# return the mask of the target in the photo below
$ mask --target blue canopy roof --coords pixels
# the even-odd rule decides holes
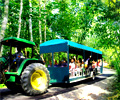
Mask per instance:
[[[44,53],[59,52],[63,51],[67,52],[69,49],[70,48],[80,49],[93,52],[98,54],[102,54],[102,52],[100,51],[87,46],[82,45],[74,42],[68,41],[70,40],[58,39],[54,39],[56,40],[52,40],[44,42],[45,43],[40,44],[40,54]]]

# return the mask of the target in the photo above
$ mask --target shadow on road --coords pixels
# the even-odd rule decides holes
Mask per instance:
[[[12,98],[14,98],[15,94],[17,96],[21,94],[22,93],[15,92],[10,90],[6,88],[2,89],[0,89],[0,100],[2,100],[8,96],[9,98],[9,95],[11,99]],[[12,96],[13,96],[14,97],[12,97]]]
[[[49,87],[47,92],[41,95],[33,96],[35,97],[31,96],[27,96],[27,99],[37,99],[35,100],[39,99],[43,99],[48,98],[52,96],[54,96],[65,93],[75,90],[86,85],[90,85],[103,80],[107,78],[108,77],[112,76],[114,74],[104,74],[100,75],[100,79],[99,76],[97,77],[96,78],[94,81],[90,78],[88,79],[76,82],[67,84],[68,83],[64,84],[62,84],[58,83],[60,84],[56,83],[58,84],[53,84]],[[1,98],[0,99],[4,99],[5,97],[5,99],[9,98],[13,98],[14,100],[14,97],[19,96],[24,96],[22,95],[26,96],[25,95],[21,93],[17,93],[9,90],[10,89],[0,89],[0,96]]]

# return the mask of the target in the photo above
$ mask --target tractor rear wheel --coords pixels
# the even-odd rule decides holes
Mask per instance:
[[[45,92],[46,92],[47,89],[49,85],[50,77],[49,73],[47,69],[43,64],[37,63],[33,63],[29,65],[24,69],[23,73],[22,71],[21,80],[21,85],[25,93],[29,95],[34,95],[41,94]]]

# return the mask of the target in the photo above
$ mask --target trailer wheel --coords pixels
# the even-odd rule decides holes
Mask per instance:
[[[21,85],[25,93],[29,95],[34,95],[41,94],[45,92],[46,92],[47,89],[49,85],[50,78],[49,73],[47,69],[43,64],[37,63],[33,63],[29,65],[24,69],[24,70],[21,76]]]

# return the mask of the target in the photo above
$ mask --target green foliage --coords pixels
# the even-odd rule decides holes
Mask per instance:
[[[118,78],[113,78],[115,79],[112,79],[108,86],[110,87],[108,88],[111,93],[108,95],[108,100],[119,100],[120,98],[120,82],[116,79]],[[114,77],[116,77],[115,75]]]
[[[36,0],[32,0],[32,22],[33,40],[37,45],[37,49],[39,50],[40,39],[39,30],[39,20],[41,21],[42,41],[44,41],[44,34],[45,24],[44,19],[45,21],[45,14],[46,16],[46,40],[57,39],[59,38],[66,39],[89,46],[102,51],[104,56],[104,60],[106,60],[109,64],[110,65],[117,70],[117,73],[119,77],[120,75],[120,29],[119,31],[120,25],[120,19],[119,14],[120,16],[120,10],[119,6],[120,4],[119,0],[81,0],[83,1],[77,0],[57,0],[47,1],[46,6],[46,10],[44,10],[44,1],[41,1],[41,12],[39,12],[39,2]],[[9,5],[9,14],[7,27],[5,35],[5,37],[13,36],[17,37],[18,28],[18,24],[20,5],[20,0],[10,0]],[[30,40],[29,23],[29,13],[30,15],[29,6],[29,1],[23,0],[23,8],[22,17],[21,32],[20,37],[25,39]],[[2,21],[4,8],[4,0],[0,0],[0,26]],[[40,56],[34,50],[35,54],[35,57]],[[4,54],[7,50],[5,46],[4,50]],[[41,13],[41,17],[39,17],[39,13]],[[1,25],[0,28],[1,30]]]
[[[5,84],[0,84],[0,90],[2,88],[6,88]]]
[[[4,11],[4,0],[0,0],[0,26],[2,22],[2,19],[3,15],[2,15]],[[1,26],[0,28],[1,30]]]

